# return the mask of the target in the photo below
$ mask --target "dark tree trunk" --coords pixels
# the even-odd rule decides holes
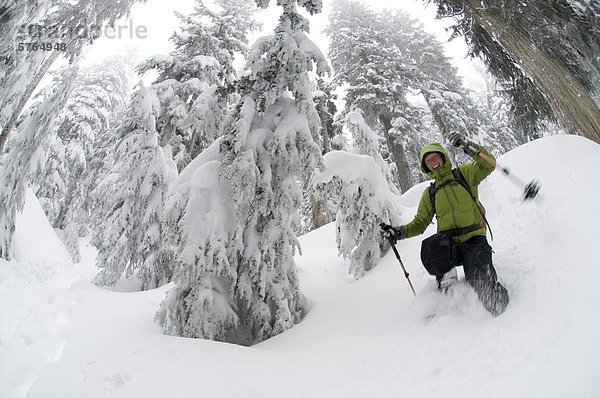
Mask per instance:
[[[390,118],[386,115],[380,114],[379,119],[383,126],[385,139],[392,154],[397,168],[400,188],[401,192],[406,192],[413,184],[409,167],[406,157],[406,153],[403,147],[397,143],[393,136],[390,133],[392,126]]]
[[[588,91],[576,77],[562,64],[536,48],[524,32],[513,26],[499,13],[489,8],[483,8],[478,0],[462,0],[464,5],[468,7],[474,20],[493,36],[519,67],[520,66],[547,99],[561,124],[571,134],[582,135],[600,144],[600,109]]]
[[[323,200],[317,199],[314,195],[310,195],[311,214],[312,224],[313,229],[316,229],[330,222],[327,215],[327,208],[326,204]]]
[[[329,134],[327,123],[327,116],[324,107],[326,106],[326,102],[322,106],[319,112],[321,121],[321,126],[322,148],[322,152],[323,154],[327,153],[331,151],[331,147],[330,143]]]

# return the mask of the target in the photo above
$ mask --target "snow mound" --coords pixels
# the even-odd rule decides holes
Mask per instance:
[[[32,190],[27,190],[23,212],[17,215],[13,244],[16,260],[8,262],[0,258],[0,313],[2,314],[0,324],[0,398],[24,397],[29,387],[34,383],[37,373],[43,368],[59,359],[66,344],[62,328],[69,321],[74,304],[79,300],[69,289],[74,281],[81,278],[66,249],[52,228],[37,199]]]
[[[61,264],[67,264],[71,262],[71,258],[64,245],[51,226],[37,198],[31,189],[27,189],[26,198],[23,212],[16,217],[13,245],[16,261],[23,263],[38,263]]]

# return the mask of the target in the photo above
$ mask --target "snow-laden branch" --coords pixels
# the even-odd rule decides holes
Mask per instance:
[[[398,223],[401,210],[396,203],[398,197],[390,191],[388,183],[382,174],[381,169],[372,157],[341,151],[332,151],[324,156],[325,170],[313,177],[311,187],[323,198],[333,198],[337,208],[336,223],[336,234],[339,253],[345,259],[350,259],[350,267],[349,272],[357,279],[376,266],[379,260],[384,243],[381,238],[378,227],[381,222],[392,223]]]

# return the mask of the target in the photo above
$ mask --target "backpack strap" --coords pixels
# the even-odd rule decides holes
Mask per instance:
[[[482,210],[482,206],[473,193],[472,190],[461,171],[457,166],[452,171],[456,181],[465,188],[473,200],[481,216],[483,221],[489,230],[490,232],[490,237],[493,241],[493,233],[488,221],[485,215],[484,210]]]
[[[437,219],[438,217],[435,205],[435,196],[438,191],[444,187],[456,181],[454,180],[449,180],[444,182],[438,186],[436,188],[435,180],[430,184],[429,188],[429,192],[430,200]]]
[[[436,218],[438,218],[436,209],[435,204],[435,196],[436,192],[435,185],[435,181],[434,181],[429,185],[429,189],[428,187],[430,201],[432,205],[434,213],[436,216]]]
[[[452,182],[456,182],[466,189],[469,194],[474,202],[481,216],[483,221],[489,230],[490,234],[491,240],[493,240],[493,233],[480,203],[479,203],[472,190],[461,171],[457,166],[456,168],[452,169],[452,173],[455,179],[453,180],[446,181],[436,187],[434,180],[429,187],[429,195],[430,199],[436,218],[438,218],[437,211],[435,205],[435,194],[441,189]]]

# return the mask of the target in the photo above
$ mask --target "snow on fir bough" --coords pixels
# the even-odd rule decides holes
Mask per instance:
[[[307,74],[312,62],[317,63],[319,72],[323,72],[324,58],[301,32],[308,29],[308,23],[296,10],[295,1],[279,2],[284,11],[274,35],[261,38],[250,51],[249,62],[251,86],[232,115],[224,121],[224,135],[184,170],[173,191],[177,198],[171,201],[167,211],[174,228],[182,233],[175,250],[174,288],[169,291],[156,316],[165,333],[252,345],[285,331],[301,320],[307,311],[304,297],[300,291],[293,257],[299,245],[294,230],[298,227],[302,196],[298,181],[305,179],[321,165],[321,153],[313,138],[320,127],[320,121],[313,104],[310,82]]]
[[[333,197],[337,211],[336,218],[336,238],[339,254],[345,259],[350,259],[350,265],[349,272],[356,278],[363,276],[366,272],[374,268],[379,261],[385,247],[379,232],[379,223],[384,222],[398,222],[401,211],[396,203],[397,197],[390,189],[388,181],[384,178],[381,168],[372,157],[365,155],[360,155],[342,151],[332,151],[324,156],[325,166],[325,171],[315,176],[312,181],[313,187],[323,198]]]

